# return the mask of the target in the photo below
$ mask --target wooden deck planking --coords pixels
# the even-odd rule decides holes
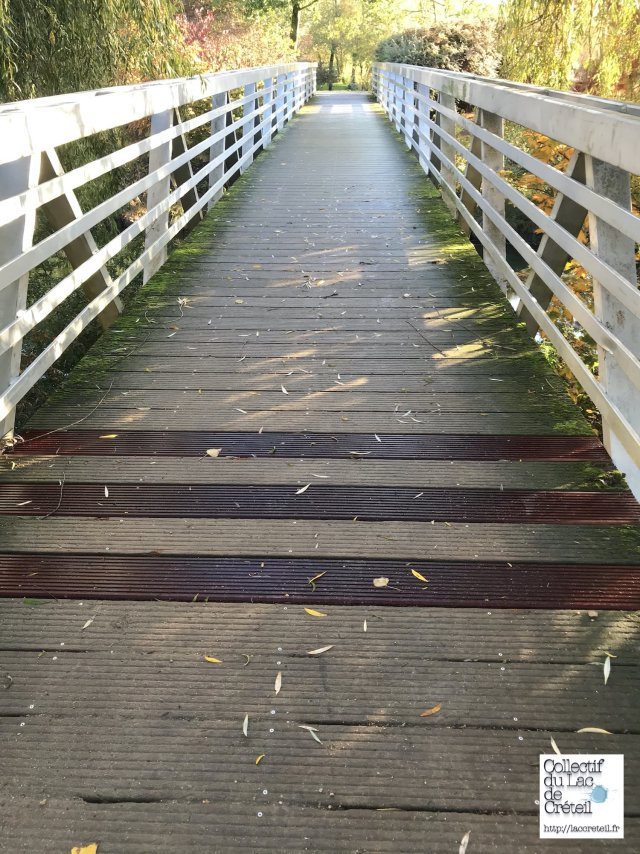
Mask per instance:
[[[0,602],[2,661],[14,678],[0,727],[3,732],[3,839],[10,850],[68,851],[72,843],[99,839],[104,851],[174,850],[185,843],[199,850],[387,851],[453,851],[466,831],[479,851],[500,852],[553,850],[536,838],[537,755],[549,749],[551,735],[565,751],[624,750],[627,760],[626,790],[628,807],[626,851],[637,850],[639,777],[636,763],[640,733],[628,724],[634,717],[638,615],[609,612],[592,619],[574,612],[331,608],[325,620],[312,619],[299,607],[157,603],[65,602],[28,606]],[[604,646],[619,654],[608,690],[601,690],[601,657]],[[605,722],[612,736],[576,734],[576,728]],[[566,844],[567,852],[607,850],[605,842]],[[329,642],[335,646],[323,656],[311,659],[305,651]],[[274,696],[273,678],[279,670],[283,673],[281,694]],[[420,719],[420,712],[440,702],[441,713]],[[315,743],[301,725],[315,726],[323,744]],[[220,666],[203,661],[206,653],[220,657]],[[243,715],[249,714],[248,738],[242,735]]]
[[[639,850],[637,616],[610,610],[593,618],[572,609],[507,611],[487,578],[491,598],[483,610],[321,606],[330,616],[314,620],[299,605],[83,601],[36,604],[0,600],[0,672],[13,675],[0,715],[5,745],[0,793],[0,839],[8,850],[66,852],[80,842],[101,841],[100,852],[246,851],[451,852],[471,830],[469,852],[555,851],[537,838],[537,756],[550,750],[551,734],[564,751],[602,750],[626,753],[627,851]],[[363,95],[319,96],[238,183],[30,423],[31,429],[114,432],[211,430],[386,434],[548,437],[590,435],[590,430],[513,316],[480,261],[416,166]],[[379,559],[433,562],[433,590],[447,590],[434,567],[451,560],[482,578],[485,560],[513,569],[510,588],[536,584],[525,567],[536,562],[555,568],[560,581],[587,566],[604,568],[600,588],[638,584],[640,536],[637,527],[597,524],[351,522],[330,520],[126,518],[116,505],[107,519],[63,515],[0,517],[0,550],[9,556],[78,556],[90,565],[109,558],[202,556],[312,559],[370,560],[373,579]],[[313,485],[379,487],[598,490],[609,463],[564,459],[531,461],[231,458],[20,454],[0,460],[0,484],[148,484]],[[566,852],[606,851],[607,842],[565,842]],[[601,684],[604,651],[618,654],[610,683]],[[38,585],[36,570],[24,577],[24,595],[49,596]],[[612,736],[576,734],[581,726],[604,726]],[[324,743],[319,746],[299,724],[317,725]],[[314,660],[305,651],[332,642],[335,648]],[[247,597],[260,599],[260,583],[246,578]],[[420,720],[419,711],[442,702],[442,713]],[[273,696],[276,671],[283,671],[283,692]],[[250,713],[250,738],[241,732],[243,714]],[[220,667],[203,662],[205,653],[224,659]]]

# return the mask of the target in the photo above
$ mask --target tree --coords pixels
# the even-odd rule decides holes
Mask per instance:
[[[397,0],[319,0],[308,25],[308,50],[313,52],[326,73],[327,82],[334,80],[350,62],[351,70],[351,84],[355,85],[358,70],[361,78],[365,78],[378,41],[392,31],[397,21],[398,9]]]
[[[300,27],[301,13],[306,10],[316,5],[319,0],[307,0],[307,2],[301,2],[301,0],[247,0],[249,11],[262,13],[270,11],[281,11],[288,15],[289,19],[289,34],[290,40],[294,47],[297,45]]]
[[[187,44],[193,52],[199,70],[210,72],[227,69],[264,65],[293,60],[295,56],[294,50],[287,36],[286,26],[281,13],[272,9],[249,12],[242,0],[217,0],[206,8],[199,5],[194,8],[186,6],[184,15],[180,16],[180,24]]]
[[[640,58],[638,52],[640,41],[640,6],[636,0],[607,0],[603,2],[583,0],[505,0],[500,11],[500,45],[503,55],[503,75],[517,80],[562,89],[571,89],[604,96],[636,100],[640,95]]]
[[[402,63],[493,76],[497,73],[500,58],[496,48],[494,28],[490,22],[453,20],[434,25],[424,29],[407,30],[387,38],[378,45],[375,55],[379,61]]]
[[[176,76],[190,71],[176,20],[177,6],[175,0],[0,0],[0,99],[5,101],[77,91],[154,78]]]

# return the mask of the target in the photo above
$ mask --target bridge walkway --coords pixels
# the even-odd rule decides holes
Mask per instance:
[[[625,753],[628,851],[638,842],[637,638],[640,566],[638,505],[616,480],[604,449],[522,328],[475,252],[376,105],[361,93],[320,93],[225,196],[29,424],[22,444],[0,461],[0,564],[1,614],[3,766],[0,811],[6,850],[62,852],[98,840],[99,852],[252,851],[455,851],[469,832],[469,852],[552,851],[538,836],[538,756],[556,742],[563,752]],[[565,841],[565,852],[605,850],[606,841]],[[606,687],[602,667],[608,652],[616,656]],[[599,726],[611,735],[576,731]]]

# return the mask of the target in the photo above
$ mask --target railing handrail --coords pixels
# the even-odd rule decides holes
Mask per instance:
[[[178,108],[194,101],[242,87],[251,82],[316,67],[316,63],[292,62],[163,80],[91,90],[8,103],[0,105],[0,164],[52,147],[56,147],[89,135],[143,119],[167,109]]]
[[[569,101],[581,106],[626,114],[640,118],[640,104],[595,96],[590,94],[570,91],[559,90],[548,87],[514,81],[505,78],[485,76],[463,71],[442,71],[441,69],[429,68],[433,71],[440,71],[450,77],[465,79],[501,86],[520,91],[524,93],[536,94],[564,101]],[[382,68],[406,68],[422,70],[426,67],[409,64],[375,62],[374,66]]]
[[[13,429],[15,406],[89,324],[96,317],[106,329],[122,309],[118,296],[140,273],[145,283],[166,261],[170,241],[202,218],[233,178],[247,169],[260,149],[268,147],[272,138],[315,91],[315,63],[291,62],[63,95],[0,106],[0,440]],[[23,339],[81,287],[89,302],[22,372],[20,360]],[[129,142],[65,173],[56,150],[59,146],[137,122]],[[81,208],[74,190],[111,172],[148,157],[142,177],[138,168],[128,171],[125,185],[87,211]],[[59,252],[65,253],[72,269],[35,301],[28,301],[28,277],[31,272]],[[146,210],[99,248],[91,230],[144,194]],[[52,231],[33,245],[37,211],[44,215]],[[107,265],[118,257],[121,266],[112,278]],[[183,118],[179,108],[196,104],[189,118]],[[132,241],[143,235],[144,248]],[[117,147],[117,136],[109,141]]]
[[[574,95],[569,100],[555,90],[549,90],[549,94],[538,91],[537,87],[507,86],[490,78],[476,77],[435,69],[388,63],[375,63],[374,68],[398,73],[415,83],[423,84],[463,102],[473,105],[581,150],[589,149],[589,154],[629,172],[638,172],[638,142],[640,131],[640,116],[605,108],[589,96]],[[603,132],[602,121],[606,122],[607,134]]]
[[[602,414],[604,441],[615,463],[626,473],[631,487],[640,497],[640,302],[634,249],[640,241],[640,220],[631,207],[630,176],[640,174],[640,106],[461,73],[394,63],[373,63],[372,89],[410,148],[415,151],[423,168],[442,190],[443,199],[462,227],[480,241],[488,268],[532,334],[543,331]],[[574,149],[565,172],[545,163],[517,145],[518,137],[504,138],[505,120]],[[546,311],[555,296],[580,328],[595,340],[599,353],[599,374],[596,378]],[[538,207],[502,174],[506,157],[557,191],[550,214]],[[566,265],[573,258],[593,280],[594,310],[568,287],[562,277]],[[507,221],[506,201],[524,214],[543,236],[537,252]],[[527,282],[521,280],[507,260],[507,243],[518,252],[530,269]],[[475,121],[459,112],[458,103],[468,104],[475,112]],[[579,239],[588,218],[589,243]],[[469,146],[457,135],[459,130],[470,138]]]

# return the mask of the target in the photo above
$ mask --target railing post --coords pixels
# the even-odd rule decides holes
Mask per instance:
[[[271,144],[272,134],[272,120],[273,98],[273,77],[263,79],[263,107],[261,119],[261,135],[263,148],[267,148]]]
[[[286,102],[285,100],[286,74],[280,74],[277,76],[276,89],[276,128],[279,132],[285,123],[285,108]]]
[[[428,176],[430,169],[431,153],[430,136],[428,126],[425,121],[422,137],[420,133],[420,115],[423,111],[428,114],[428,107],[418,98],[416,98],[417,110],[415,118],[415,129],[414,133],[417,141],[417,147],[419,163]],[[429,87],[421,83],[416,83],[416,94],[426,99],[429,97]]]
[[[158,216],[147,228],[145,234],[145,250],[153,245],[163,234],[168,229],[169,212],[167,211]],[[169,162],[171,158],[172,142],[168,141],[152,148],[149,155],[149,173],[153,172]],[[170,191],[170,176],[168,175],[155,183],[147,192],[147,210],[160,203],[167,197]],[[145,284],[165,262],[167,258],[168,251],[165,245],[144,262],[143,280]],[[151,116],[150,131],[151,137],[169,129],[173,123],[173,110],[169,109]]]
[[[253,159],[253,156],[245,158],[253,147],[254,141],[254,135],[252,132],[255,125],[253,116],[242,124],[242,136],[243,140],[241,148],[241,156],[242,160],[240,168],[240,174],[243,174],[249,167]],[[255,108],[255,103],[256,83],[250,83],[245,85],[244,90],[244,98],[254,98],[246,102],[243,107],[243,114],[247,117]]]
[[[302,92],[301,87],[301,82],[300,73],[296,70],[292,75],[292,83],[294,96],[293,98],[292,115],[299,109]]]
[[[468,161],[465,170],[465,177],[470,182],[474,189],[481,191],[482,179],[481,174],[472,163]],[[460,200],[463,206],[474,216],[476,211],[477,206],[475,201],[468,190],[462,189],[460,196]],[[470,152],[479,159],[482,160],[482,144],[480,139],[476,135],[472,135],[470,148]],[[458,213],[458,223],[461,229],[465,234],[470,235],[471,229],[461,213]],[[479,125],[479,111],[478,109],[476,121]]]
[[[497,248],[500,257],[494,264],[491,254],[485,251],[482,256],[487,267],[503,293],[507,294],[507,285],[506,280],[500,270],[500,258],[506,258],[506,239],[499,229],[491,220],[484,211],[482,226],[483,230]],[[495,209],[502,219],[505,215],[505,199],[501,192],[490,182],[483,178],[482,183],[482,198]],[[498,151],[483,141],[481,146],[482,154],[482,161],[497,174],[504,168],[504,156]],[[481,109],[480,114],[480,123],[483,128],[499,137],[503,138],[503,118],[498,115]]]
[[[589,236],[591,249],[599,258],[615,270],[628,281],[631,288],[637,289],[637,279],[634,241],[589,211]],[[635,431],[640,433],[640,396],[635,386],[617,362],[615,355],[599,347],[599,379],[609,400],[618,408]],[[640,318],[607,291],[599,282],[593,279],[594,313],[602,322],[636,357],[640,357]],[[600,196],[610,199],[627,210],[631,210],[630,178],[629,173],[593,157],[585,156],[586,184]],[[618,468],[624,471],[630,486],[636,495],[640,495],[640,470],[631,458],[614,432],[603,417],[603,435],[604,443]]]
[[[224,174],[224,159],[220,156],[224,153],[225,141],[225,137],[224,133],[226,114],[223,110],[219,115],[213,118],[211,122],[210,129],[211,137],[220,134],[220,138],[210,146],[209,153],[209,163],[220,157],[220,163],[209,173],[208,183],[210,188],[217,184],[222,178]],[[212,109],[220,109],[226,106],[227,102],[227,93],[223,92],[216,95],[212,96]],[[223,196],[223,187],[220,186],[208,203],[208,210]]]
[[[441,162],[440,172],[442,179],[441,187],[443,199],[453,217],[457,217],[456,195],[457,179],[457,170],[453,167]],[[456,133],[456,124],[454,120],[439,112],[439,125],[441,129],[455,139]],[[456,109],[455,97],[445,92],[440,92],[438,99],[440,105],[444,108],[455,113]],[[456,151],[453,145],[442,138],[440,148],[442,153],[451,163],[455,164]]]
[[[394,73],[394,85],[393,108],[394,121],[397,132],[401,133],[401,112],[399,102],[399,87],[398,83],[399,75]]]
[[[73,190],[67,190],[58,197],[42,205],[41,210],[49,224],[56,231],[81,218],[83,211]],[[62,249],[73,269],[80,266],[98,252],[98,247],[90,230],[70,242]],[[42,183],[63,175],[64,170],[55,149],[50,149],[42,153],[39,181]],[[83,282],[82,289],[90,302],[113,283],[107,268],[104,267]],[[97,318],[103,329],[107,329],[119,316],[123,308],[122,301],[116,296],[113,301],[101,311]]]
[[[409,98],[408,86],[410,81],[406,77],[402,76],[401,79],[401,126],[406,146],[411,150],[411,136],[409,118],[409,112],[407,109]]]
[[[40,166],[40,155],[31,155],[0,166],[0,199],[8,198],[36,186],[39,180]],[[0,228],[0,265],[9,262],[32,246],[36,215],[35,208],[30,208],[21,216]],[[25,274],[17,280],[0,290],[0,328],[7,326],[26,308],[29,276]],[[4,393],[19,375],[22,346],[21,341],[0,355],[0,394]],[[2,437],[11,438],[16,412],[13,410],[0,420],[0,448]]]
[[[578,238],[589,212],[571,198],[558,190],[550,216],[557,223],[569,234]],[[552,240],[548,234],[543,234],[537,254],[554,273],[561,276],[571,256],[567,251]],[[535,299],[539,307],[546,311],[553,297],[553,293],[547,284],[535,270],[531,270],[526,282],[526,288]],[[568,177],[582,184],[586,182],[585,155],[581,152],[575,150],[564,173]],[[535,336],[539,328],[538,321],[521,300],[516,306],[516,310],[531,336]]]

